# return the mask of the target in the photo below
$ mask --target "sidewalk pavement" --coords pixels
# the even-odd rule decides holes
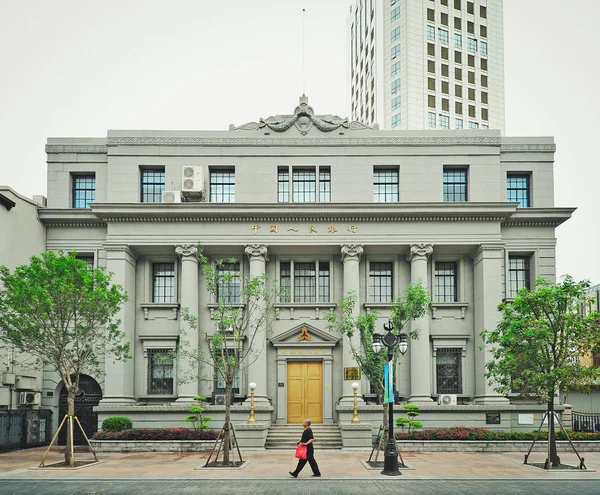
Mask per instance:
[[[248,462],[244,469],[202,469],[209,453],[98,453],[99,463],[81,469],[58,469],[54,468],[36,469],[46,448],[27,449],[0,454],[0,480],[17,479],[180,479],[279,479],[290,478],[288,472],[296,467],[295,451],[242,451],[243,460]],[[409,469],[401,469],[403,479],[600,479],[600,452],[579,453],[585,460],[588,471],[572,470],[548,471],[523,464],[523,453],[500,453],[430,452],[408,453],[403,452],[402,456]],[[381,475],[380,469],[368,469],[361,463],[369,458],[370,451],[315,450],[315,457],[322,473],[322,479],[358,479],[363,480],[386,479],[391,477]],[[62,460],[63,447],[52,449],[46,460],[47,464]],[[578,466],[579,462],[575,453],[560,453],[562,463]],[[543,462],[546,456],[541,451],[530,455],[530,462]],[[76,460],[94,459],[90,452],[82,451],[76,454]],[[310,478],[312,474],[308,463],[298,478]],[[384,460],[381,453],[379,460]]]

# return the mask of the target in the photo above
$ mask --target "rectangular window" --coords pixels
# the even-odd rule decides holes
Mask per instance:
[[[316,174],[314,168],[293,168],[292,175],[292,202],[316,202]]]
[[[435,21],[435,13],[434,9],[427,9],[427,20],[433,22]]]
[[[484,25],[480,25],[480,36],[484,38],[487,38],[487,27]]]
[[[399,176],[397,168],[375,168],[373,172],[373,182],[374,186],[373,199],[374,202],[399,202]]]
[[[398,93],[397,92],[400,88],[400,79],[396,79],[392,81],[391,89],[391,93],[394,94]]]
[[[393,59],[397,58],[400,54],[400,44],[396,44],[398,45],[393,46],[391,52],[391,58]]]
[[[457,262],[435,262],[435,300],[439,302],[454,302],[458,301],[457,294]]]
[[[456,118],[455,121],[455,128],[458,129],[463,129],[463,120],[459,118]]]
[[[530,289],[530,261],[529,256],[519,256],[509,255],[509,280],[508,297],[515,297],[518,291],[523,288]]]
[[[436,116],[435,112],[428,112],[428,127],[433,128],[437,127],[436,126]]]
[[[467,21],[467,32],[470,34],[475,34],[475,30],[474,23],[471,21]]]
[[[472,14],[474,14],[474,3],[470,1],[467,1],[467,13]]]
[[[462,35],[458,33],[455,33],[454,36],[454,43],[456,48],[461,49],[462,49]]]
[[[215,368],[214,373],[214,391],[222,393],[226,391],[226,384],[220,372]],[[232,386],[232,391],[235,395],[240,393],[240,386],[239,369],[235,375],[233,379]],[[226,353],[227,357],[234,354],[234,349],[227,349]]]
[[[440,16],[440,23],[443,25],[448,26],[448,14],[442,12]]]
[[[457,10],[461,10],[461,0],[454,0],[454,9]]]
[[[482,108],[481,111],[481,119],[487,121],[489,120],[489,113],[487,108]]]
[[[400,104],[401,100],[400,101],[400,96],[397,96],[393,98],[391,104],[391,110],[394,111],[398,110],[400,108]]]
[[[473,84],[475,84],[475,73],[471,71],[469,71],[468,74],[468,83]]]
[[[449,99],[445,98],[442,98],[442,110],[448,112],[449,110]]]
[[[319,202],[331,202],[331,176],[330,167],[319,167]]]
[[[484,124],[482,123],[480,127],[482,129],[489,129],[489,125],[488,124]]]
[[[481,86],[485,88],[489,87],[488,86],[488,76],[482,74],[481,77]]]
[[[148,203],[162,203],[162,193],[165,188],[165,168],[141,168],[141,202]]]
[[[319,196],[318,200],[321,202],[331,202],[331,176],[330,167],[293,167],[291,174],[291,184],[289,167],[278,167],[278,202],[317,202],[316,192],[318,188]]]
[[[469,121],[469,129],[479,129],[479,125],[478,123],[473,121]]]
[[[475,101],[475,89],[473,88],[468,88],[468,99],[472,101]]]
[[[312,262],[301,262],[289,261],[280,263],[280,287],[285,290],[287,297],[285,302],[305,303],[316,302],[329,302],[330,298],[330,270],[329,261],[320,260]]]
[[[427,36],[428,40],[435,41],[435,29],[433,26],[429,25],[427,25]]]
[[[153,293],[152,302],[161,303],[171,303],[175,302],[175,278],[174,263],[155,263],[152,265],[153,271]]]
[[[95,174],[78,175],[72,175],[72,182],[73,188],[72,192],[73,208],[89,208],[89,203],[93,203],[95,200],[95,189],[96,183]]]
[[[488,52],[488,43],[483,41],[482,41],[480,43],[480,48],[481,54],[487,56]]]
[[[447,47],[441,47],[441,58],[444,60],[448,60],[449,58],[449,51]]]
[[[397,75],[399,73],[400,69],[400,62],[396,62],[392,64],[391,71],[391,75],[392,77]]]
[[[428,80],[428,89],[432,91],[435,91],[436,87],[435,80],[435,78],[429,77]]]
[[[428,63],[428,72],[431,73],[435,73],[435,61],[431,60],[428,60],[427,65]]]
[[[437,394],[462,394],[462,348],[437,348],[436,353],[436,370]]]
[[[467,169],[461,168],[446,168],[445,166],[443,173],[443,202],[465,202],[468,200],[467,195]]]
[[[94,256],[92,255],[77,255],[76,258],[77,259],[81,261],[85,262],[89,270],[93,270],[94,268]]]
[[[454,59],[455,63],[460,64],[462,64],[462,52],[458,51],[454,51]]]
[[[449,93],[449,83],[446,81],[442,81],[441,84],[441,89],[442,93],[448,95]]]
[[[148,382],[147,393],[150,395],[174,395],[174,357],[172,349],[147,349],[148,365]]]
[[[400,15],[400,7],[395,7],[397,8],[392,9],[391,14],[391,22],[394,22],[399,19]]]
[[[216,294],[217,298],[217,302],[225,304],[231,304],[240,303],[241,277],[239,262],[220,262],[216,264],[217,274],[217,289]]]
[[[439,128],[444,129],[449,129],[450,125],[449,124],[449,120],[450,122],[449,116],[441,114],[439,116]]]
[[[530,197],[530,178],[529,174],[509,174],[507,177],[507,201],[519,203],[518,207],[523,208],[527,208],[531,206]]]
[[[235,173],[234,169],[210,169],[210,202],[223,203],[235,202]]]
[[[462,98],[462,86],[457,84],[456,86],[455,84],[455,96],[461,98]],[[461,109],[459,112],[457,109],[457,113],[462,114],[462,102],[461,105]],[[456,102],[459,103],[461,102]]]
[[[446,29],[438,28],[438,38],[441,43],[448,43],[448,30]]]
[[[488,63],[487,59],[480,59],[480,62],[481,70],[486,71],[488,70]],[[482,48],[483,50],[483,47]]]
[[[397,41],[400,37],[400,27],[396,27],[398,28],[393,29],[391,33],[391,42],[393,42]]]
[[[401,120],[400,114],[394,114],[393,116],[392,114],[391,127],[394,128],[399,127]]]
[[[487,7],[485,6],[480,6],[480,17],[483,18],[487,18]]]
[[[435,108],[436,104],[436,99],[435,95],[431,94],[429,94],[428,97],[428,107],[431,108]]]
[[[472,52],[477,52],[477,40],[473,38],[468,38],[468,50]]]
[[[441,72],[442,76],[447,77],[449,77],[449,65],[445,64],[441,64]]]
[[[369,269],[369,298],[370,302],[386,303],[392,301],[393,295],[392,291],[393,283],[393,263],[389,262],[370,262]]]
[[[427,51],[429,56],[435,56],[435,45],[431,43],[428,43],[428,47]]]
[[[468,55],[468,66],[474,68],[475,66],[475,57],[472,55]]]
[[[456,30],[460,30],[462,29],[461,24],[461,18],[459,17],[454,17],[454,27]]]

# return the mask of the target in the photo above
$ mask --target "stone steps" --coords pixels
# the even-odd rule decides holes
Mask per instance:
[[[301,438],[303,430],[302,425],[291,424],[287,425],[272,425],[269,430],[265,445],[265,449],[295,449],[297,441]],[[341,433],[337,425],[332,425],[314,424],[311,426],[315,439],[315,447],[318,449],[342,449],[342,444]]]

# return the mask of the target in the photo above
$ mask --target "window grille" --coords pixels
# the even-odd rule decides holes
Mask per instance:
[[[173,350],[169,349],[147,349],[148,363],[148,394],[155,395],[174,395],[174,359]]]
[[[438,348],[436,354],[436,367],[437,389],[438,394],[462,394],[462,348]]]

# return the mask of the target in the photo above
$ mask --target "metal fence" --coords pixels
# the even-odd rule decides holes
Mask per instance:
[[[48,445],[51,440],[51,416],[52,412],[49,410],[34,410],[32,411],[0,411],[0,451],[4,451]]]
[[[582,412],[572,411],[572,427],[573,431],[592,432],[600,432],[600,412]]]

